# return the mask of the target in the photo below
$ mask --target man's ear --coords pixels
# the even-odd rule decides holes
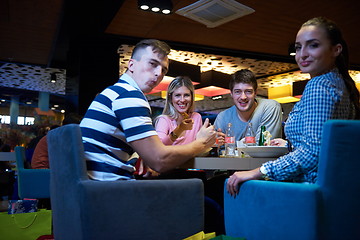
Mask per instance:
[[[132,74],[134,70],[134,65],[136,64],[134,59],[130,59],[128,63],[128,72],[129,70]]]

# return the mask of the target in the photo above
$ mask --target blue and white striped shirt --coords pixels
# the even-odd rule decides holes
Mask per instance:
[[[153,126],[151,118],[151,110],[146,98],[134,80],[128,74],[123,74],[117,83],[107,88],[96,97],[89,107],[83,119],[80,124],[87,163],[87,168],[89,177],[96,180],[109,181],[121,179],[132,179],[135,168],[130,161],[136,154],[132,148],[128,143],[137,140],[145,138],[157,134]]]
[[[315,183],[317,178],[317,173],[319,157],[323,126],[326,121],[330,119],[350,119],[354,118],[354,112],[351,106],[350,97],[343,80],[337,69],[328,73],[315,77],[308,82],[306,86],[301,100],[296,104],[291,112],[285,125],[285,134],[294,147],[294,151],[272,162],[265,163],[264,166],[267,172],[267,176],[271,179],[277,181],[291,181]]]

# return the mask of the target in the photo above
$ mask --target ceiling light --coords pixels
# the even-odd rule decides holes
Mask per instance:
[[[142,5],[141,4],[140,9],[144,10],[148,10],[149,8],[149,6],[147,5]]]
[[[159,12],[160,10],[160,8],[158,7],[153,7],[150,9],[154,12]]]
[[[295,46],[294,43],[290,43],[292,44],[289,44],[288,50],[288,54],[291,56],[295,56],[296,54]]]
[[[51,73],[50,76],[50,81],[51,83],[55,83],[57,81],[57,77],[56,73]]]
[[[172,12],[173,6],[172,1],[170,0],[138,0],[138,8],[145,11],[151,11],[157,13],[169,14]]]

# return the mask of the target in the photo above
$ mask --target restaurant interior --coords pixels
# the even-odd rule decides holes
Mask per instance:
[[[142,39],[151,38],[162,40],[168,43],[172,49],[168,57],[171,61],[169,71],[162,83],[146,96],[152,109],[153,118],[159,115],[164,107],[167,87],[171,80],[177,76],[184,75],[189,76],[194,83],[196,96],[195,111],[213,121],[218,113],[233,105],[228,85],[232,74],[239,69],[249,69],[254,72],[258,81],[258,97],[263,98],[274,99],[281,103],[284,119],[301,96],[304,88],[310,77],[300,71],[294,59],[293,45],[296,33],[303,22],[311,17],[324,16],[335,21],[340,27],[349,46],[350,58],[350,74],[360,90],[360,31],[356,30],[360,20],[358,12],[360,1],[337,1],[307,0],[294,1],[280,0],[267,1],[233,0],[110,0],[103,1],[89,0],[58,0],[44,1],[40,0],[18,1],[5,0],[0,2],[0,130],[18,125],[25,126],[60,123],[66,113],[84,114],[95,96],[105,88],[117,82],[119,76],[126,71],[128,61],[134,45]],[[8,201],[2,200],[0,206],[0,211],[8,211]],[[141,4],[150,4],[150,9],[141,9]],[[160,7],[156,12],[151,10],[153,4]],[[169,13],[162,13],[163,9],[169,9]],[[26,131],[30,128],[20,128]]]

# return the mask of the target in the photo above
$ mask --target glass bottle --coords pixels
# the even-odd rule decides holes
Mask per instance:
[[[252,124],[253,123],[249,122],[245,132],[245,145],[250,146],[254,146],[256,145],[255,136],[254,132],[252,128]]]
[[[264,145],[266,141],[266,139],[264,133],[266,130],[266,126],[262,125],[264,126],[261,126],[259,141],[258,145],[260,146],[264,146]]]
[[[235,138],[233,133],[232,124],[230,123],[228,123],[228,126],[226,131],[225,142],[225,153],[227,157],[234,157],[235,155]]]

